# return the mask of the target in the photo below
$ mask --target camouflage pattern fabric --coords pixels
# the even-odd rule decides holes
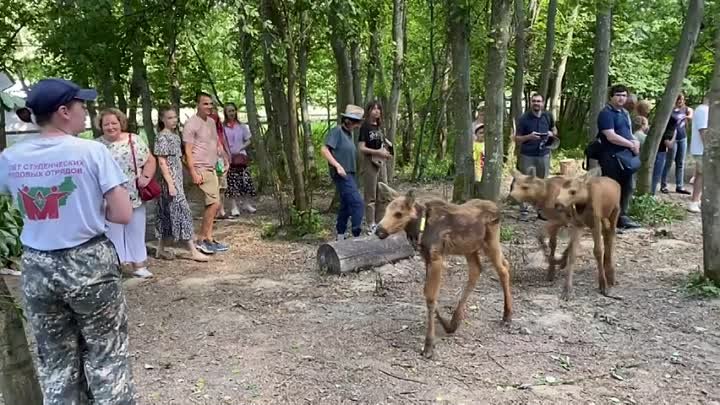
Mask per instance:
[[[134,390],[128,353],[128,326],[126,301],[122,290],[121,275],[117,254],[111,242],[103,235],[72,249],[44,252],[25,247],[22,257],[22,286],[26,314],[38,346],[38,369],[45,405],[135,405]]]

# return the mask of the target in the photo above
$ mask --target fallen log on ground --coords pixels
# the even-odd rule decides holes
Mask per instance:
[[[383,240],[373,235],[322,244],[317,250],[317,263],[320,271],[337,274],[366,269],[397,261],[414,255],[415,251],[403,231]]]

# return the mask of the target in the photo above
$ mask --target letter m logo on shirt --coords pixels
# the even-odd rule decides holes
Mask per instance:
[[[45,187],[30,187],[26,185],[18,190],[17,199],[17,204],[23,217],[30,221],[51,220],[60,219],[60,207],[67,203],[67,197],[77,188],[70,176],[67,176],[61,184],[57,186]]]

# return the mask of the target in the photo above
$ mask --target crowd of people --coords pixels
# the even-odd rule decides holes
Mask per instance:
[[[587,148],[588,157],[597,160],[602,170],[602,174],[617,181],[621,187],[621,213],[617,225],[619,229],[632,229],[640,226],[628,216],[630,203],[636,184],[637,171],[640,166],[640,152],[645,143],[649,127],[650,103],[645,100],[639,101],[622,85],[615,85],[610,90],[608,103],[597,116],[598,138]],[[667,177],[673,163],[675,164],[675,192],[682,195],[692,195],[687,207],[690,212],[699,213],[702,188],[702,164],[703,146],[708,125],[708,95],[695,110],[685,105],[685,94],[679,94],[657,152],[652,175],[651,194],[655,194],[659,186],[662,193],[670,193],[667,184]],[[549,174],[551,150],[559,145],[559,136],[552,115],[544,109],[544,101],[542,95],[534,94],[531,98],[530,109],[518,118],[514,138],[518,148],[518,170],[525,174],[533,173],[544,179]],[[687,152],[687,124],[692,126],[690,150],[695,166],[692,194],[684,188],[684,170]],[[522,205],[519,219],[528,220],[527,207]],[[540,210],[537,217],[544,219]]]

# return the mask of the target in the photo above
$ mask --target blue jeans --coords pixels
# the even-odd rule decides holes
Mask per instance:
[[[680,140],[676,140],[671,150],[669,150],[667,154],[661,179],[661,184],[663,188],[667,187],[667,176],[674,160],[675,164],[675,168],[676,188],[682,189],[684,184],[684,167],[687,145],[687,138]]]
[[[351,227],[353,236],[360,236],[362,229],[361,227],[364,213],[364,203],[360,193],[353,173],[349,173],[344,178],[338,175],[333,175],[332,178],[338,193],[340,201],[340,206],[337,217],[336,230],[338,235],[344,235],[347,229],[347,225],[348,219],[351,219]]]
[[[657,153],[653,169],[651,188],[651,194],[654,195],[656,194],[658,183],[660,182],[661,176],[665,169],[665,164],[667,152],[657,152]]]

